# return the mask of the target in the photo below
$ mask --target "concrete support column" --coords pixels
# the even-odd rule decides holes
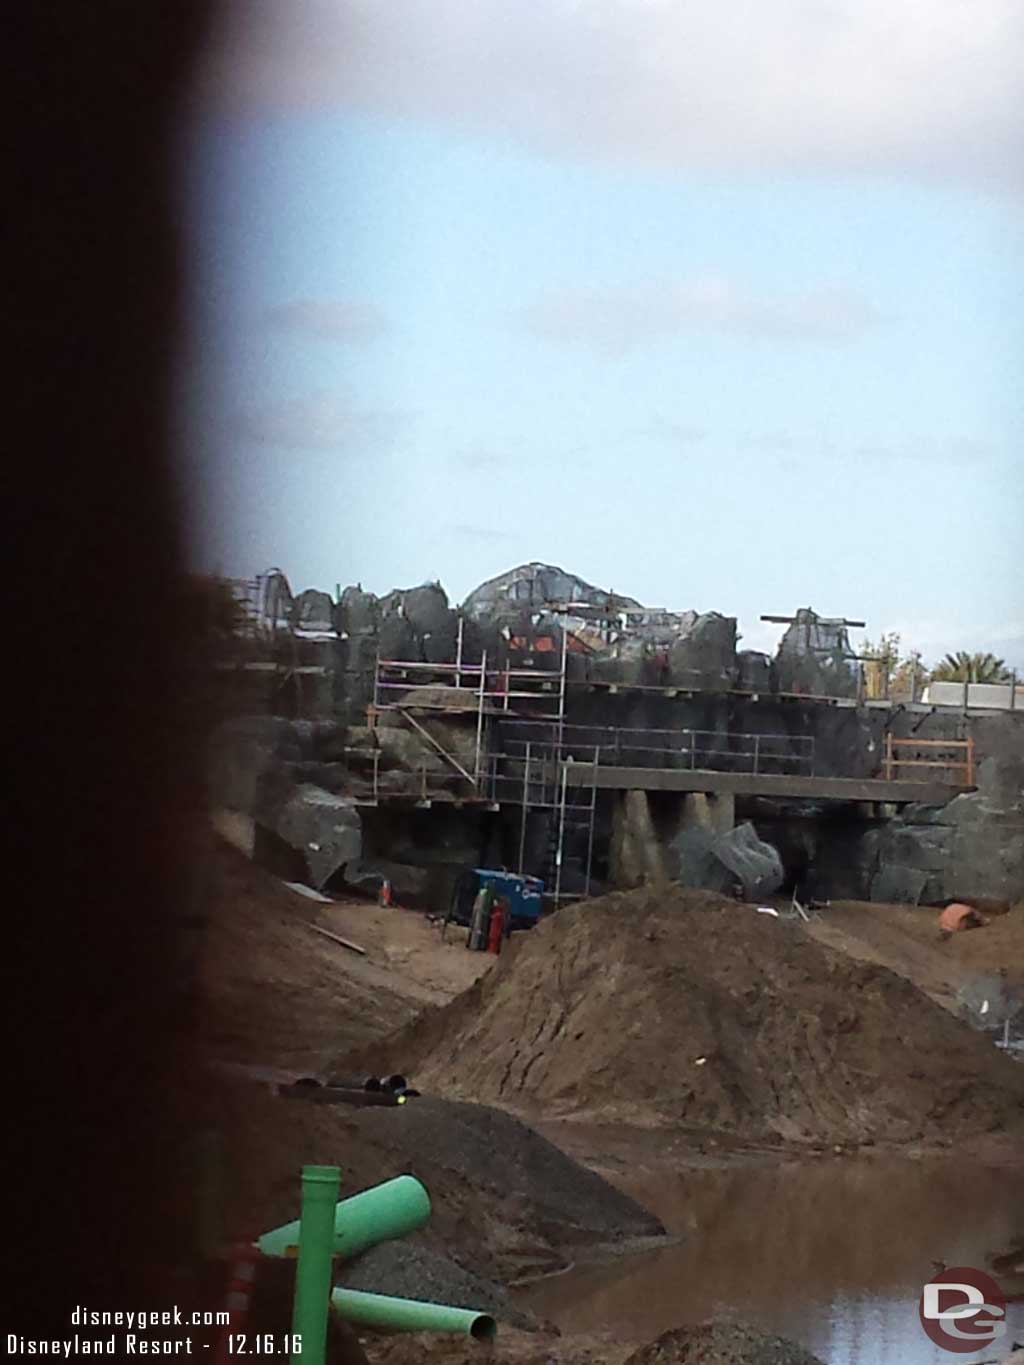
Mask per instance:
[[[651,883],[664,882],[667,878],[662,847],[655,830],[647,792],[642,790],[623,792],[614,809],[610,853],[610,873],[612,884],[619,889],[629,889]]]
[[[735,827],[735,796],[731,793],[715,793],[693,792],[684,794],[680,818],[680,829],[690,829],[699,828],[715,834],[728,832]]]

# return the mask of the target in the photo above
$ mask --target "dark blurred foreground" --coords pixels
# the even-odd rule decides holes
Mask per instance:
[[[208,17],[206,0],[9,6],[5,24],[15,148],[8,222],[9,423],[5,458],[13,565],[7,576],[7,662],[18,695],[6,719],[12,742],[10,846],[0,955],[6,967],[7,1147],[2,1213],[11,1268],[4,1289],[4,1331],[49,1338],[72,1336],[71,1307],[159,1307],[152,1286],[188,1251],[193,1235],[186,1137],[195,1072],[187,975],[189,851],[197,808],[195,725],[181,703],[180,556],[170,432],[181,276],[170,175],[175,119]]]

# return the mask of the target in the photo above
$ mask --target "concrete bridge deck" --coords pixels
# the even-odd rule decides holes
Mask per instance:
[[[705,770],[631,767],[569,762],[566,773],[566,785],[604,790],[637,790],[685,793],[697,792],[819,801],[870,802],[896,804],[921,803],[942,804],[969,788],[945,783],[879,779],[843,778]]]

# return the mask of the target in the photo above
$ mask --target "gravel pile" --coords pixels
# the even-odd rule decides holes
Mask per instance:
[[[249,1240],[299,1215],[300,1175],[303,1164],[332,1164],[342,1168],[342,1198],[403,1173],[415,1175],[428,1189],[433,1209],[430,1221],[406,1242],[448,1257],[476,1275],[505,1284],[566,1267],[581,1245],[662,1234],[662,1224],[645,1209],[510,1115],[479,1105],[421,1097],[403,1106],[360,1109],[280,1099],[263,1086],[238,1078],[220,1078],[208,1097],[207,1123],[222,1133],[231,1164],[226,1189],[226,1231],[229,1238]]]
[[[420,1245],[405,1241],[396,1241],[373,1247],[347,1264],[336,1282],[349,1289],[437,1303],[489,1313],[501,1324],[505,1324],[535,1332],[541,1325],[535,1316],[515,1306],[503,1289],[494,1283],[461,1267],[449,1258]]]
[[[712,1323],[676,1329],[666,1333],[629,1356],[624,1365],[824,1365],[821,1359],[791,1341],[761,1332],[745,1323]]]
[[[572,1159],[523,1122],[508,1113],[479,1104],[423,1097],[397,1110],[371,1108],[358,1112],[353,1121],[361,1132],[383,1143],[399,1144],[407,1162],[403,1169],[419,1174],[430,1189],[431,1168],[439,1167],[500,1199],[509,1221],[529,1225],[537,1236],[561,1246],[660,1235],[665,1231],[658,1219],[598,1175]]]

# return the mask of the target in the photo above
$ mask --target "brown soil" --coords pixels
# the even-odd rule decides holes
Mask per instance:
[[[515,943],[490,974],[446,1007],[429,1011],[411,1028],[400,1030],[383,1051],[386,1064],[411,1068],[423,1088],[540,1114],[721,1131],[750,1139],[840,1143],[956,1137],[1009,1125],[1024,1113],[1024,1071],[992,1048],[991,1043],[943,1011],[908,982],[880,966],[855,961],[812,940],[801,928],[706,893],[651,889],[611,895],[561,912]],[[344,1064],[359,1066],[358,1050]]]
[[[213,840],[209,855],[210,911],[202,964],[203,1026],[206,1054],[215,1061],[248,1064],[272,1071],[320,1074],[330,1058],[352,1043],[367,1042],[414,1018],[421,1008],[445,1002],[467,986],[495,960],[487,954],[468,954],[460,943],[442,943],[439,929],[419,913],[354,900],[322,904],[296,893],[220,840]],[[311,930],[315,924],[368,949],[363,957]]]
[[[503,1331],[493,1354],[513,1365],[822,1365],[820,1359],[793,1343],[738,1323],[708,1323],[667,1332],[655,1341],[638,1348],[600,1336],[576,1335],[566,1338]],[[480,1346],[470,1342],[445,1341],[423,1335],[382,1342],[364,1342],[368,1359],[374,1365],[479,1365],[485,1355]]]
[[[765,1334],[743,1324],[719,1323],[705,1323],[668,1332],[628,1357],[624,1365],[823,1365],[819,1357],[784,1339]]]
[[[629,1344],[594,1335],[575,1335],[564,1338],[556,1335],[523,1333],[502,1329],[492,1349],[470,1340],[445,1339],[422,1334],[363,1342],[370,1365],[481,1365],[482,1361],[499,1360],[514,1365],[622,1365],[633,1349]]]
[[[975,971],[1005,969],[1008,981],[1024,991],[1024,903],[1019,903],[1005,915],[993,916],[984,928],[963,932],[952,937],[945,946],[963,967]]]
[[[487,954],[468,953],[461,942],[442,943],[439,928],[419,914],[364,902],[322,904],[297,894],[219,840],[210,854],[212,908],[202,972],[204,1025],[211,1067],[205,1088],[206,1122],[221,1134],[226,1154],[225,1222],[227,1236],[247,1238],[297,1216],[300,1167],[317,1162],[341,1166],[344,1192],[354,1192],[405,1171],[418,1175],[431,1193],[435,1213],[418,1240],[465,1260],[468,1268],[506,1280],[565,1267],[564,1248],[579,1241],[650,1235],[661,1226],[639,1207],[508,1114],[424,1098],[397,1108],[357,1109],[278,1097],[273,1083],[301,1073],[325,1077],[338,1051],[362,1043],[377,1074],[387,1074],[372,1042],[455,995],[497,962]],[[311,931],[309,925],[319,924],[369,950],[365,958]]]
[[[1018,905],[1005,914],[991,916],[984,928],[962,931],[944,939],[938,928],[938,909],[912,906],[839,901],[811,920],[808,931],[815,939],[863,961],[876,962],[907,978],[946,1008],[954,1009],[957,990],[973,975],[1005,971],[1008,981],[1024,992],[1024,905]]]
[[[535,1115],[555,1140],[628,1187],[627,1169],[744,1159],[757,1144],[778,1155],[781,1137],[823,1143],[922,1138],[944,1141],[1011,1121],[1019,1112],[1024,1072],[876,963],[886,961],[939,998],[954,991],[960,975],[1022,959],[1017,912],[941,945],[933,936],[933,914],[904,908],[914,919],[867,914],[836,920],[838,955],[793,926],[699,893],[617,895],[560,914],[517,942],[499,961],[441,941],[438,930],[421,915],[359,901],[321,905],[297,895],[231,850],[219,845],[212,856],[213,908],[203,967],[207,1053],[250,1076],[219,1075],[209,1086],[207,1117],[226,1139],[228,1235],[248,1237],[297,1215],[299,1168],[316,1161],[341,1165],[345,1194],[408,1170],[420,1176],[432,1194],[434,1217],[408,1243],[506,1285],[590,1254],[585,1243],[646,1232],[643,1213],[577,1181],[590,1178],[520,1124],[485,1107],[424,1098],[400,1109],[354,1110],[280,1099],[250,1075],[327,1074],[366,1062],[369,1071],[401,1070],[425,1091],[487,1100]],[[622,1365],[640,1342],[505,1330],[493,1355],[517,1365]],[[475,1361],[489,1353],[476,1343],[414,1337],[364,1343],[372,1365]],[[700,1338],[681,1340],[690,1353],[664,1360],[761,1362],[757,1355],[697,1354]],[[310,931],[318,924],[368,948],[363,958]]]

